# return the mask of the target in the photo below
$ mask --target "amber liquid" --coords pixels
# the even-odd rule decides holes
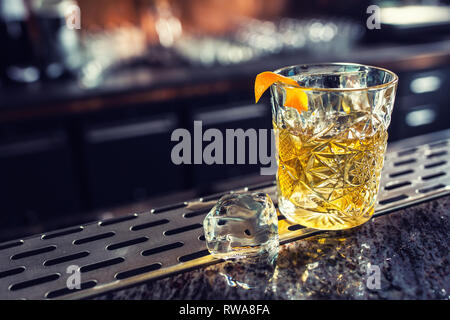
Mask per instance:
[[[279,129],[275,128],[278,134],[278,156],[279,164],[277,176],[277,187],[280,211],[290,221],[305,226],[325,230],[337,230],[355,227],[369,220],[373,214],[386,147],[388,133],[382,128],[371,136],[363,139],[352,139],[344,135],[326,138],[316,138],[296,133],[288,129]]]

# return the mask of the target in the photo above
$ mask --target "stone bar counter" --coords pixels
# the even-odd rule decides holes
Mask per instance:
[[[450,299],[450,267],[449,263],[450,227],[450,196],[445,196],[440,198],[399,210],[377,217],[362,226],[350,231],[331,232],[318,235],[281,246],[275,266],[267,265],[255,269],[243,263],[225,262],[99,296],[97,299],[203,299],[207,300],[222,299],[412,299]],[[252,284],[255,288],[247,289],[244,280]],[[232,279],[243,279],[242,284]]]

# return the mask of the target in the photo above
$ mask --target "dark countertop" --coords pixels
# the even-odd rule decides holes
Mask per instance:
[[[449,263],[450,227],[450,196],[446,196],[375,218],[355,230],[329,233],[282,245],[275,267],[269,265],[256,267],[243,263],[225,262],[107,294],[101,295],[96,299],[203,299],[207,300],[220,299],[450,299],[450,267]],[[366,283],[370,282],[367,266],[378,266],[380,271],[380,289],[369,289]],[[239,286],[232,287],[235,279],[255,286],[255,289],[247,290]],[[232,275],[233,279],[226,279],[225,275]]]

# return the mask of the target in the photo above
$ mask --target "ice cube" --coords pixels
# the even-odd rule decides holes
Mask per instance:
[[[276,211],[272,201],[268,195],[263,193],[247,193],[243,194],[231,194],[223,196],[211,210],[205,218],[204,223],[204,228],[207,247],[211,254],[216,257],[222,259],[226,259],[261,256],[266,255],[271,259],[275,259],[278,252],[279,241],[278,232],[278,221]]]

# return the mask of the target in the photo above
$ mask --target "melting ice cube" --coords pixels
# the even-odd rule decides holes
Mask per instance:
[[[221,259],[225,259],[251,257],[266,255],[271,259],[275,259],[278,252],[279,241],[278,232],[278,221],[276,211],[272,201],[268,195],[263,193],[252,193],[250,194],[232,194],[223,196],[211,210],[205,218],[204,222],[205,236],[208,249],[213,256]]]

